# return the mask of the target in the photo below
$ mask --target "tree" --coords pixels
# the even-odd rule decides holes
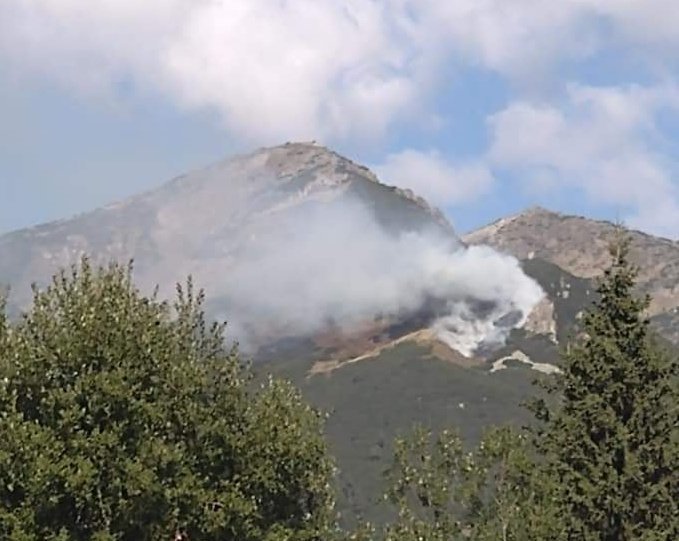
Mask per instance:
[[[476,541],[543,541],[553,538],[557,531],[558,521],[552,499],[555,487],[545,468],[545,463],[536,453],[529,435],[509,427],[497,427],[489,430],[474,454],[473,468],[470,476],[471,484],[468,520],[470,532],[469,539]]]
[[[393,465],[390,470],[391,485],[387,497],[398,509],[398,519],[385,527],[383,538],[389,541],[450,541],[454,540],[477,541],[542,541],[554,534],[556,521],[549,500],[552,488],[540,465],[536,461],[528,437],[508,427],[489,429],[476,448],[468,452],[464,451],[461,438],[453,431],[444,431],[435,437],[420,428],[411,437],[397,440]]]
[[[435,541],[445,541],[456,538],[462,531],[459,509],[463,504],[462,486],[465,480],[465,474],[470,462],[469,458],[463,451],[461,439],[455,432],[443,431],[435,438],[422,428],[418,428],[411,437],[395,440],[394,461],[389,471],[390,485],[386,498],[398,508],[398,518],[395,523],[387,526],[385,530],[385,539],[392,541],[416,541],[420,539]]]
[[[611,250],[613,261],[598,284],[598,299],[584,317],[581,335],[564,354],[563,373],[557,378],[556,387],[560,404],[552,411],[541,404],[537,410],[539,419],[547,422],[540,443],[557,483],[556,500],[562,520],[562,539],[607,541],[679,539],[679,483],[677,365],[654,342],[645,313],[650,299],[636,297],[633,291],[638,270],[629,264],[629,240],[622,237],[613,243]]]
[[[175,305],[142,295],[132,284],[130,269],[114,265],[94,270],[85,258],[80,265],[57,275],[44,291],[35,290],[32,307],[19,321],[6,324],[0,315],[0,538],[13,541],[72,540],[169,540],[175,536],[202,540],[324,540],[332,518],[331,476],[334,471],[321,435],[322,420],[289,384],[271,379],[257,387],[235,348],[225,346],[222,324],[207,325],[202,309],[203,293],[195,293],[190,282],[179,289]]]

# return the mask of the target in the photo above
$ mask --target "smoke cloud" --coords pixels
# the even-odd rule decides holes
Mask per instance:
[[[427,302],[436,301],[438,314],[431,325],[444,342],[468,356],[481,346],[502,343],[512,327],[522,324],[533,307],[544,296],[541,288],[523,272],[516,258],[500,254],[487,247],[464,247],[460,242],[433,229],[422,232],[396,232],[381,226],[372,210],[360,201],[344,197],[331,203],[306,203],[273,217],[273,221],[251,238],[248,249],[238,255],[236,264],[229,274],[224,316],[235,329],[235,334],[247,344],[251,329],[271,329],[279,336],[308,335],[333,325],[349,332],[379,316],[405,317],[420,310]]]

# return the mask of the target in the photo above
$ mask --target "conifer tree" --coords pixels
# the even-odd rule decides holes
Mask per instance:
[[[612,263],[598,284],[598,299],[584,315],[581,334],[564,354],[563,372],[556,383],[560,403],[554,412],[538,407],[538,417],[547,422],[541,439],[551,471],[557,480],[556,502],[562,522],[562,539],[589,541],[679,540],[679,484],[677,365],[654,341],[646,314],[650,299],[635,296],[634,291],[637,269],[629,263],[629,240],[621,236],[611,245]]]

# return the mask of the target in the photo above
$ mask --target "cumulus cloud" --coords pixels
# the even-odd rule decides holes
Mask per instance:
[[[595,50],[595,34],[589,31],[581,2],[542,2],[534,0],[517,0],[510,2],[499,0],[462,0],[451,2],[432,0],[411,0],[411,8],[419,12],[423,24],[417,28],[418,33],[427,34],[420,39],[431,49],[445,48],[454,58],[513,77],[533,77],[531,72],[540,71],[561,59],[589,54]]]
[[[555,3],[535,0],[459,0],[452,2],[437,0],[291,0],[284,2],[265,0],[7,0],[0,3],[0,59],[19,73],[46,75],[79,92],[114,95],[121,82],[147,92],[159,92],[184,107],[213,110],[239,136],[265,142],[289,138],[319,137],[330,140],[361,136],[379,138],[398,119],[426,111],[426,98],[439,87],[441,67],[449,61],[479,66],[513,76],[527,76],[564,58],[582,57],[599,50],[604,39],[615,39],[661,56],[677,55],[679,10],[672,0],[567,0]]]
[[[487,166],[479,162],[453,163],[445,158],[441,153],[435,150],[423,151],[409,149],[388,155],[383,164],[374,167],[377,174],[384,182],[411,190],[437,206],[446,207],[472,201],[488,192],[493,185],[493,175]]]
[[[654,63],[660,57],[676,61],[679,57],[679,35],[676,31],[679,20],[679,6],[672,0],[561,0],[557,2],[546,2],[538,0],[459,0],[452,2],[437,0],[395,0],[399,5],[407,5],[420,24],[414,26],[414,32],[429,51],[446,49],[465,62],[470,62],[514,78],[533,78],[538,71],[550,69],[562,61],[579,60],[611,47],[628,47],[633,55]]]
[[[398,233],[380,226],[371,210],[362,202],[350,198],[318,205],[305,205],[290,209],[275,218],[275,226],[269,225],[255,243],[241,253],[228,274],[224,317],[234,326],[236,335],[249,342],[249,329],[275,329],[282,335],[303,335],[323,330],[329,323],[348,330],[373,321],[376,316],[406,317],[420,310],[427,302],[436,301],[437,309],[431,324],[441,338],[463,354],[471,355],[479,346],[501,343],[513,327],[522,324],[543,293],[538,284],[524,274],[517,260],[486,247],[463,248],[459,242],[434,231]]]
[[[392,117],[414,99],[414,74],[410,71],[406,56],[407,49],[394,39],[385,6],[368,1],[318,2],[295,1],[282,3],[263,0],[242,1],[215,2],[195,10],[164,56],[168,78],[182,100],[194,105],[210,104],[220,108],[228,122],[238,127],[276,136],[310,137],[317,133],[339,136],[360,131],[380,135]]]
[[[120,82],[131,82],[144,90],[164,93],[182,107],[213,109],[227,126],[243,138],[269,143],[284,138],[343,137],[360,134],[366,137],[380,137],[391,121],[417,101],[418,70],[410,64],[408,40],[400,40],[398,26],[392,19],[386,3],[367,0],[328,2],[252,0],[153,0],[141,2],[129,0],[48,0],[44,2],[14,0],[0,4],[0,52],[16,71],[44,74],[81,93],[111,93]]]
[[[617,206],[627,213],[627,224],[674,238],[679,230],[679,191],[673,180],[678,170],[677,163],[654,149],[662,146],[662,134],[657,125],[657,117],[668,111],[679,112],[679,91],[673,86],[590,87],[572,84],[564,103],[556,105],[525,102],[515,102],[491,118],[490,125],[493,140],[489,155],[494,165],[511,169],[526,177],[547,177],[553,184],[582,190],[596,202]]]
[[[679,43],[679,34],[676,29],[679,24],[679,4],[671,0],[587,0],[582,3],[584,8],[588,9],[595,15],[606,18],[611,22],[612,32],[624,40],[653,49],[654,54],[671,55],[676,59]]]

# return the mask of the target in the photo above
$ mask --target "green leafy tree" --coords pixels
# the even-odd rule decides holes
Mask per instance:
[[[133,286],[129,270],[116,265],[95,269],[84,259],[81,265],[57,275],[44,291],[35,290],[32,308],[16,323],[7,323],[0,314],[0,539],[13,541],[76,540],[169,540],[177,536],[199,541],[325,540],[332,520],[332,466],[321,434],[322,420],[290,385],[272,379],[257,387],[235,349],[224,345],[223,325],[207,325],[202,311],[203,296],[190,285],[180,287],[174,306],[143,295]]]
[[[549,538],[555,531],[556,522],[550,502],[552,487],[541,466],[537,463],[529,441],[526,436],[508,428],[494,428],[487,432],[477,447],[469,452],[464,451],[460,437],[454,432],[444,431],[435,437],[420,428],[411,438],[397,440],[393,465],[390,471],[391,486],[386,497],[398,508],[398,519],[384,529],[383,538],[390,541],[450,540],[501,541],[541,541]]]
[[[598,286],[598,299],[584,315],[581,335],[564,354],[563,372],[555,382],[560,404],[551,410],[539,402],[537,410],[538,418],[547,422],[540,441],[556,481],[556,499],[562,521],[562,532],[559,538],[586,541],[679,540],[679,483],[677,365],[653,342],[645,312],[650,299],[636,297],[633,292],[637,271],[629,262],[629,240],[621,238],[611,245],[612,265],[606,271]]]
[[[552,504],[555,487],[545,468],[545,462],[536,454],[530,436],[509,427],[490,428],[474,453],[472,467],[468,476],[470,485],[467,517],[470,533],[469,538],[478,541],[544,541],[556,535],[558,524],[556,510]]]
[[[463,504],[462,486],[471,461],[463,450],[461,440],[455,432],[443,431],[435,438],[422,428],[418,428],[409,438],[397,439],[395,443],[394,460],[388,474],[390,485],[386,498],[398,508],[398,519],[385,528],[385,539],[392,541],[416,541],[420,539],[435,541],[446,541],[457,538],[462,532],[460,509]]]

